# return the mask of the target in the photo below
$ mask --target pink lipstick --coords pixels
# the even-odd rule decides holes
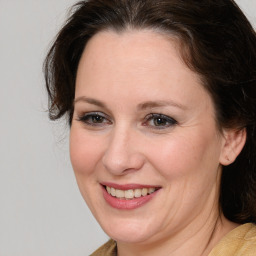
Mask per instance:
[[[159,186],[146,185],[132,184],[122,185],[110,183],[104,183],[103,185],[102,183],[103,196],[107,203],[114,208],[119,209],[127,210],[131,210],[139,207],[150,201],[152,199],[157,195],[160,188]]]

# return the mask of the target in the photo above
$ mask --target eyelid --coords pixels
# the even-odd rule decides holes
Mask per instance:
[[[162,130],[166,129],[171,128],[177,124],[178,122],[173,118],[164,114],[158,113],[150,113],[144,117],[142,124],[142,126],[148,127],[149,129],[158,130]],[[77,121],[81,121],[84,125],[99,128],[113,124],[113,122],[109,116],[102,112],[96,111],[92,111],[90,112],[82,113],[78,115]],[[156,123],[150,124],[150,122],[155,121],[158,119],[162,119],[163,123],[158,124]],[[101,120],[95,122],[95,117],[97,116],[103,119]]]
[[[87,125],[94,126],[103,126],[106,122],[99,123],[87,122],[86,119],[87,118],[98,116],[104,118],[107,123],[108,123],[112,123],[111,118],[110,120],[109,116],[102,112],[96,111],[91,111],[93,112],[88,112],[80,114],[78,116],[77,120],[82,122]]]
[[[144,126],[148,126],[152,129],[158,130],[165,129],[172,127],[178,123],[175,119],[171,117],[164,114],[156,113],[152,113],[148,114],[145,118],[145,122],[143,124]],[[158,125],[160,126],[146,125],[145,123],[150,121],[154,119],[154,118],[158,118],[165,119],[168,123],[169,121],[169,125],[162,125],[164,126]]]

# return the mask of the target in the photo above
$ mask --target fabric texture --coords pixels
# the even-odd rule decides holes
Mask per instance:
[[[213,249],[208,256],[256,256],[256,225],[249,223],[247,223],[236,228],[223,237],[220,241]],[[110,240],[102,246],[90,256],[117,256],[117,246],[115,241]]]
[[[208,256],[256,256],[256,226],[253,224],[250,223],[239,226],[230,232],[220,240],[220,242],[216,245]]]
[[[92,254],[90,255],[93,256],[117,256],[117,246],[115,241],[111,239],[112,240],[110,240],[99,248]]]

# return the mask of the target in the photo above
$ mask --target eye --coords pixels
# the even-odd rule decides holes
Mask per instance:
[[[153,113],[146,116],[146,120],[143,124],[143,125],[148,126],[154,129],[163,129],[168,128],[177,124],[177,121],[170,117],[162,114],[155,114]]]
[[[80,121],[86,124],[86,125],[95,126],[102,126],[106,125],[111,124],[111,122],[107,116],[105,114],[97,112],[92,112],[84,114],[78,118],[78,121]]]

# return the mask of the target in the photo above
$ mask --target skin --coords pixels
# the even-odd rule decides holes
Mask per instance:
[[[199,76],[186,67],[180,56],[177,42],[153,31],[128,31],[119,33],[108,31],[98,33],[87,44],[80,61],[77,76],[73,119],[70,134],[70,155],[79,188],[87,204],[97,220],[108,235],[117,241],[119,256],[132,255],[182,255],[186,256],[207,255],[220,239],[237,225],[228,221],[218,210],[219,187],[221,171],[221,164],[228,164],[233,161],[242,148],[245,136],[231,131],[220,132],[216,124],[214,107],[210,96],[202,86]],[[112,207],[104,200],[101,183],[110,182],[118,184],[140,184],[161,187],[152,200],[140,207],[132,210],[120,210]],[[164,117],[157,123],[157,118],[147,118],[152,113],[165,115],[177,121],[172,122]]]

